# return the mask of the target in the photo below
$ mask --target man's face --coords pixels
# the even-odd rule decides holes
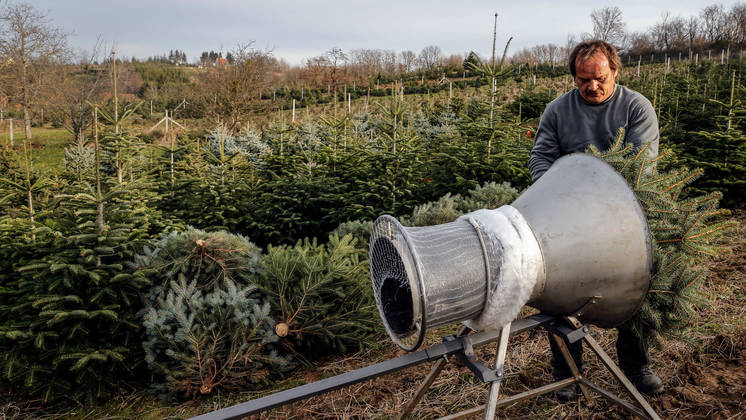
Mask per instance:
[[[613,92],[614,88],[617,71],[610,68],[608,60],[603,53],[596,53],[586,59],[579,57],[576,62],[576,72],[575,81],[582,97],[590,103],[597,104],[602,102],[609,98]]]

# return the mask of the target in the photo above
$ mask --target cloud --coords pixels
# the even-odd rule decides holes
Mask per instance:
[[[427,45],[439,45],[445,54],[458,53],[474,50],[486,56],[491,53],[494,12],[498,10],[497,46],[500,53],[508,38],[513,37],[510,52],[545,43],[564,44],[568,34],[578,34],[592,31],[589,16],[591,9],[611,5],[592,1],[559,2],[546,0],[522,1],[500,1],[468,0],[456,2],[442,0],[354,2],[338,0],[260,2],[232,0],[163,0],[157,1],[131,0],[124,2],[93,0],[33,0],[39,10],[48,10],[55,24],[73,32],[71,42],[77,47],[89,49],[100,34],[107,43],[116,42],[122,56],[144,57],[166,53],[173,48],[186,51],[190,60],[196,60],[202,51],[217,50],[229,51],[239,43],[254,40],[256,47],[273,49],[275,56],[285,58],[290,64],[300,64],[307,58],[318,55],[333,47],[339,47],[346,51],[358,48],[373,48],[419,51]],[[655,2],[632,0],[621,6],[629,30],[644,30],[657,21],[663,11],[670,11],[672,15],[696,15],[706,5],[694,0],[664,0]],[[737,1],[724,1],[726,8]]]

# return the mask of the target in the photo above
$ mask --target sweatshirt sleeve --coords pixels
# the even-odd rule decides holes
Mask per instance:
[[[556,123],[556,115],[553,111],[551,106],[548,106],[541,118],[539,126],[537,130],[534,143],[529,160],[529,169],[531,173],[532,180],[535,181],[541,177],[560,156],[560,151],[558,135]]]
[[[648,100],[640,94],[632,107],[630,118],[625,136],[625,142],[633,144],[635,148],[639,148],[646,143],[650,143],[648,153],[651,158],[657,157],[658,153],[659,139],[659,129],[658,120],[654,109],[649,100]]]

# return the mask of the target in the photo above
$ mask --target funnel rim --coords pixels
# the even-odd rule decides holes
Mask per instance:
[[[573,153],[566,156],[581,155],[596,159],[600,161],[613,170],[614,176],[620,179],[628,187],[627,191],[634,199],[636,214],[643,223],[645,234],[645,242],[647,258],[647,265],[646,269],[647,275],[646,282],[645,293],[641,293],[640,299],[634,310],[630,311],[630,315],[620,322],[611,324],[611,323],[596,322],[596,324],[604,328],[613,328],[625,323],[634,317],[643,305],[648,293],[653,272],[654,264],[654,258],[652,238],[652,233],[650,229],[646,213],[635,193],[633,188],[622,174],[608,162],[596,156],[586,153]]]
[[[390,215],[386,214],[378,217],[375,221],[371,230],[374,235],[376,231],[376,227],[383,223],[388,223],[392,225],[396,228],[403,239],[409,253],[417,280],[416,284],[418,288],[418,297],[413,297],[413,304],[416,299],[419,304],[418,313],[414,314],[412,322],[414,329],[411,334],[417,334],[416,340],[413,345],[405,345],[399,337],[392,333],[385,315],[382,311],[382,308],[378,307],[379,314],[386,327],[387,332],[392,340],[401,348],[406,351],[414,351],[422,344],[427,328],[426,305],[424,293],[425,288],[424,281],[424,277],[419,257],[408,233],[404,227],[397,219]],[[371,278],[374,288],[374,293],[378,293],[375,286],[375,280],[373,277],[373,271],[371,268]],[[370,240],[370,246],[374,246],[374,241]]]

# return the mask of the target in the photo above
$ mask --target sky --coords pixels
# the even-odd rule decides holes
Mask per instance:
[[[118,56],[142,58],[166,54],[173,49],[185,51],[189,62],[195,62],[202,51],[223,51],[224,55],[239,45],[253,41],[255,48],[267,50],[292,65],[301,65],[309,58],[320,55],[334,46],[346,51],[361,48],[378,48],[398,51],[409,50],[419,53],[427,45],[438,45],[445,55],[475,51],[486,57],[491,54],[494,13],[499,13],[497,28],[497,49],[500,54],[507,40],[513,37],[508,54],[543,43],[565,44],[569,35],[593,31],[589,15],[593,9],[616,5],[621,9],[629,31],[644,31],[658,21],[664,12],[683,17],[698,15],[703,8],[716,2],[728,8],[739,1],[652,0],[629,0],[624,2],[541,0],[464,0],[458,1],[424,0],[375,1],[303,0],[268,1],[238,0],[26,0],[38,10],[46,13],[54,25],[69,33],[70,44],[78,51],[90,51],[99,36],[109,50],[113,46]]]

